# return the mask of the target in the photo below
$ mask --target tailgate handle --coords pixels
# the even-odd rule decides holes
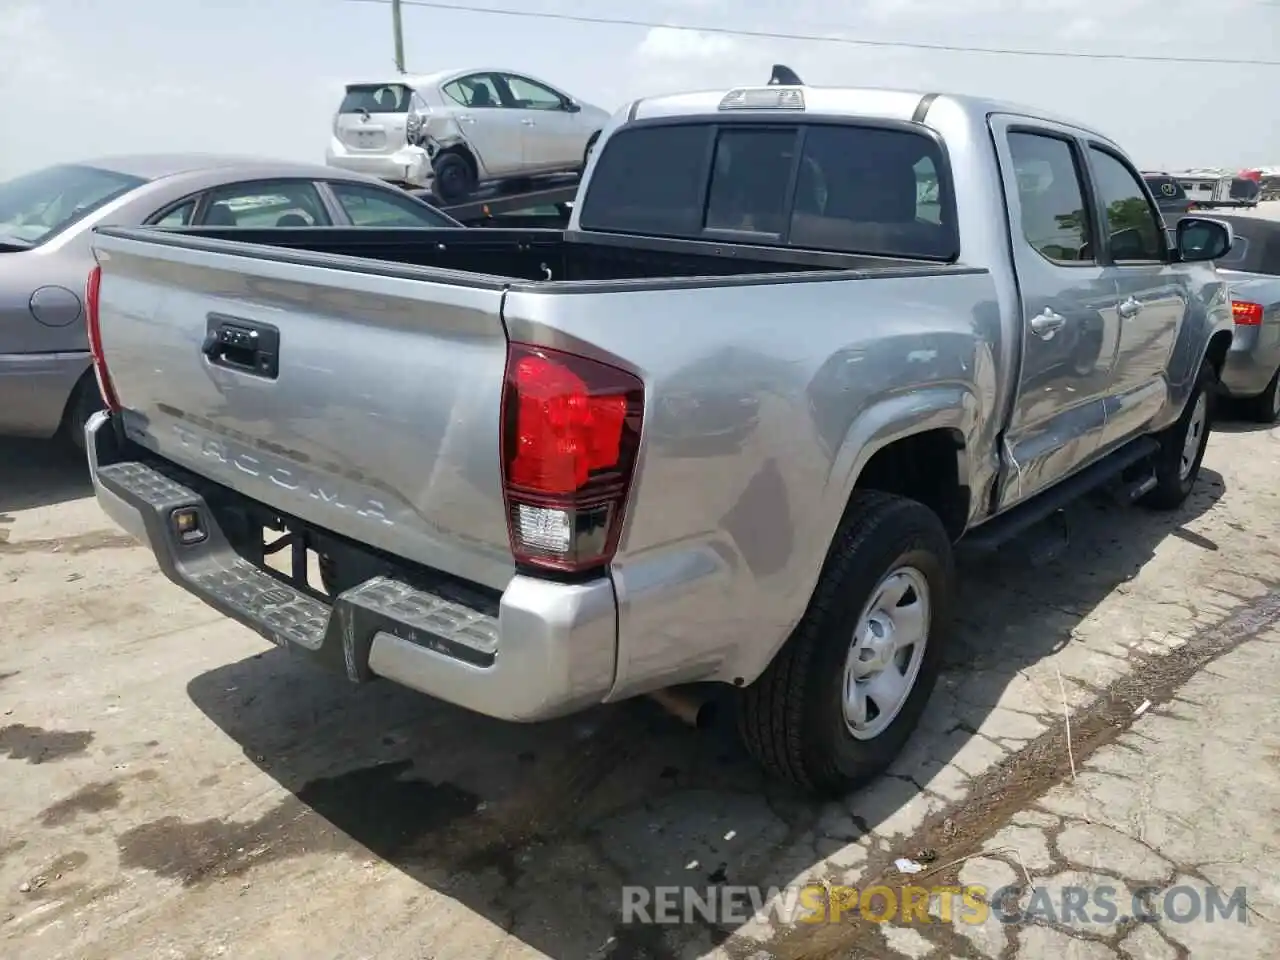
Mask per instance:
[[[279,371],[279,330],[271,325],[218,314],[208,314],[206,334],[201,351],[211,364],[269,379],[276,379]]]

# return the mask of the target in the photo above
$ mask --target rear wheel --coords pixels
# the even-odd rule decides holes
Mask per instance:
[[[739,729],[746,747],[769,773],[817,793],[840,794],[879,774],[893,761],[915,728],[937,680],[955,583],[950,540],[939,518],[925,506],[902,497],[874,491],[856,493],[809,606],[795,632],[759,679],[742,692],[739,702]]]
[[[588,140],[584,151],[583,162],[582,166],[584,171],[589,162],[600,135],[599,131],[592,134]]]
[[[455,152],[439,154],[433,163],[434,179],[434,192],[439,199],[447,203],[461,202],[473,193],[476,187],[476,174],[467,159]]]
[[[78,450],[85,451],[84,427],[87,421],[95,412],[104,408],[100,391],[94,374],[90,369],[77,383],[67,404],[60,429],[62,437]]]

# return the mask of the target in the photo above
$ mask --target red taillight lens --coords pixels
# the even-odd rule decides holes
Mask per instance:
[[[108,410],[115,411],[121,408],[108,372],[102,345],[99,318],[101,271],[100,265],[95,265],[91,270],[86,285],[85,295],[86,325],[93,367],[95,375],[104,404]]]
[[[503,474],[511,547],[517,562],[549,569],[575,572],[606,565],[613,557],[621,531],[622,514],[634,472],[643,414],[644,388],[637,376],[602,362],[538,346],[514,343],[509,346],[503,402]]]
[[[1264,310],[1261,304],[1243,301],[1233,301],[1232,305],[1233,319],[1236,325],[1250,326],[1261,325],[1263,318]]]

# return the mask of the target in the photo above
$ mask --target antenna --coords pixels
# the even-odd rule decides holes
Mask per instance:
[[[790,68],[781,64],[775,64],[772,69],[772,73],[768,85],[804,86],[803,82],[795,72]]]

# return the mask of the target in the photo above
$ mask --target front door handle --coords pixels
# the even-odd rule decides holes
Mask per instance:
[[[1030,324],[1032,331],[1038,336],[1045,340],[1051,340],[1066,323],[1066,318],[1046,307],[1044,311],[1031,319]]]
[[[459,122],[468,123],[475,123],[474,117],[467,115],[460,115],[456,118]]]
[[[1119,304],[1118,309],[1119,316],[1127,320],[1136,316],[1142,311],[1142,303],[1135,298],[1131,296]]]
[[[523,119],[522,124],[526,126],[536,126],[536,121],[532,119]]]

